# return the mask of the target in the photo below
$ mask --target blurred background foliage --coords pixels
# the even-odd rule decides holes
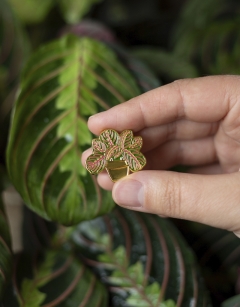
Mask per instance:
[[[179,78],[188,78],[216,74],[239,74],[240,68],[240,2],[236,0],[94,0],[24,0],[0,0],[0,128],[1,132],[0,147],[0,167],[4,169],[5,159],[4,149],[6,145],[7,134],[11,108],[16,93],[19,76],[22,68],[29,55],[43,44],[59,36],[70,28],[82,33],[86,30],[101,35],[100,24],[110,29],[105,40],[110,41],[117,39],[134,56],[140,59],[151,68],[164,84]],[[203,270],[205,279],[213,301],[214,306],[219,306],[223,301],[232,296],[240,294],[240,248],[239,239],[225,231],[190,222],[174,221],[196,253],[199,263]],[[238,306],[240,296],[233,298],[224,303],[223,307]]]

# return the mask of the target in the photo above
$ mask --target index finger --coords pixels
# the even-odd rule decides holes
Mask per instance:
[[[146,127],[161,125],[183,118],[198,122],[215,122],[220,120],[225,117],[231,107],[231,102],[236,101],[235,97],[239,95],[239,86],[240,78],[236,76],[211,76],[199,78],[178,80],[174,82],[150,91],[114,107],[109,110],[99,113],[89,118],[88,124],[90,129],[94,134],[99,135],[105,128],[111,128],[120,131],[126,129],[130,129],[136,132]]]

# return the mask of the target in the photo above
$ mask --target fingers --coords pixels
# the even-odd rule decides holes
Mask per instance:
[[[124,178],[117,182],[113,188],[113,197],[116,203],[122,206],[134,210],[172,217],[190,220],[229,230],[238,233],[240,232],[239,218],[240,216],[240,192],[239,188],[240,180],[240,173],[227,174],[223,175],[198,175],[178,173],[163,171],[141,171]]]
[[[89,118],[89,128],[95,134],[99,135],[103,129],[110,128],[120,131],[127,129],[131,129],[135,131],[139,131],[146,127],[151,127],[168,123],[183,118],[193,121],[200,122],[215,122],[220,120],[225,117],[232,103],[239,95],[239,77],[235,76],[213,76],[200,78],[180,80],[158,88],[132,99],[127,102],[114,107],[107,111],[95,115]]]
[[[219,124],[217,123],[198,123],[186,120],[179,120],[169,124],[146,128],[142,130],[138,133],[143,139],[143,145],[142,152],[148,151],[168,141],[176,139],[177,140],[190,140],[208,137],[213,135],[217,132]]]
[[[207,174],[211,175],[216,174],[222,174],[224,173],[222,167],[221,168],[220,164],[209,164],[211,165],[196,167],[188,169],[188,173],[195,174]]]
[[[149,152],[145,153],[145,156],[147,160],[147,164],[146,169],[156,170],[163,169],[168,169],[174,166],[179,164],[186,165],[200,165],[213,163],[217,161],[217,158],[213,138],[209,137],[204,139],[189,141],[180,141],[176,140],[168,142]]]

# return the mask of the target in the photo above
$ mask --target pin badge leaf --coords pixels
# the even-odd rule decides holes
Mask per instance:
[[[100,135],[97,139],[93,139],[92,144],[93,153],[87,158],[86,163],[86,167],[90,174],[95,175],[101,172],[106,169],[110,178],[114,182],[125,176],[129,175],[129,172],[136,172],[142,169],[146,164],[146,159],[140,151],[142,144],[142,139],[140,136],[134,137],[132,130],[125,130],[120,134],[116,131],[112,129],[105,129]]]

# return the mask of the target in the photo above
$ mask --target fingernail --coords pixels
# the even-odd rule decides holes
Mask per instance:
[[[117,182],[114,186],[113,195],[114,201],[119,205],[125,207],[141,207],[143,206],[144,196],[144,190],[143,186],[139,181],[128,179],[125,180]]]

